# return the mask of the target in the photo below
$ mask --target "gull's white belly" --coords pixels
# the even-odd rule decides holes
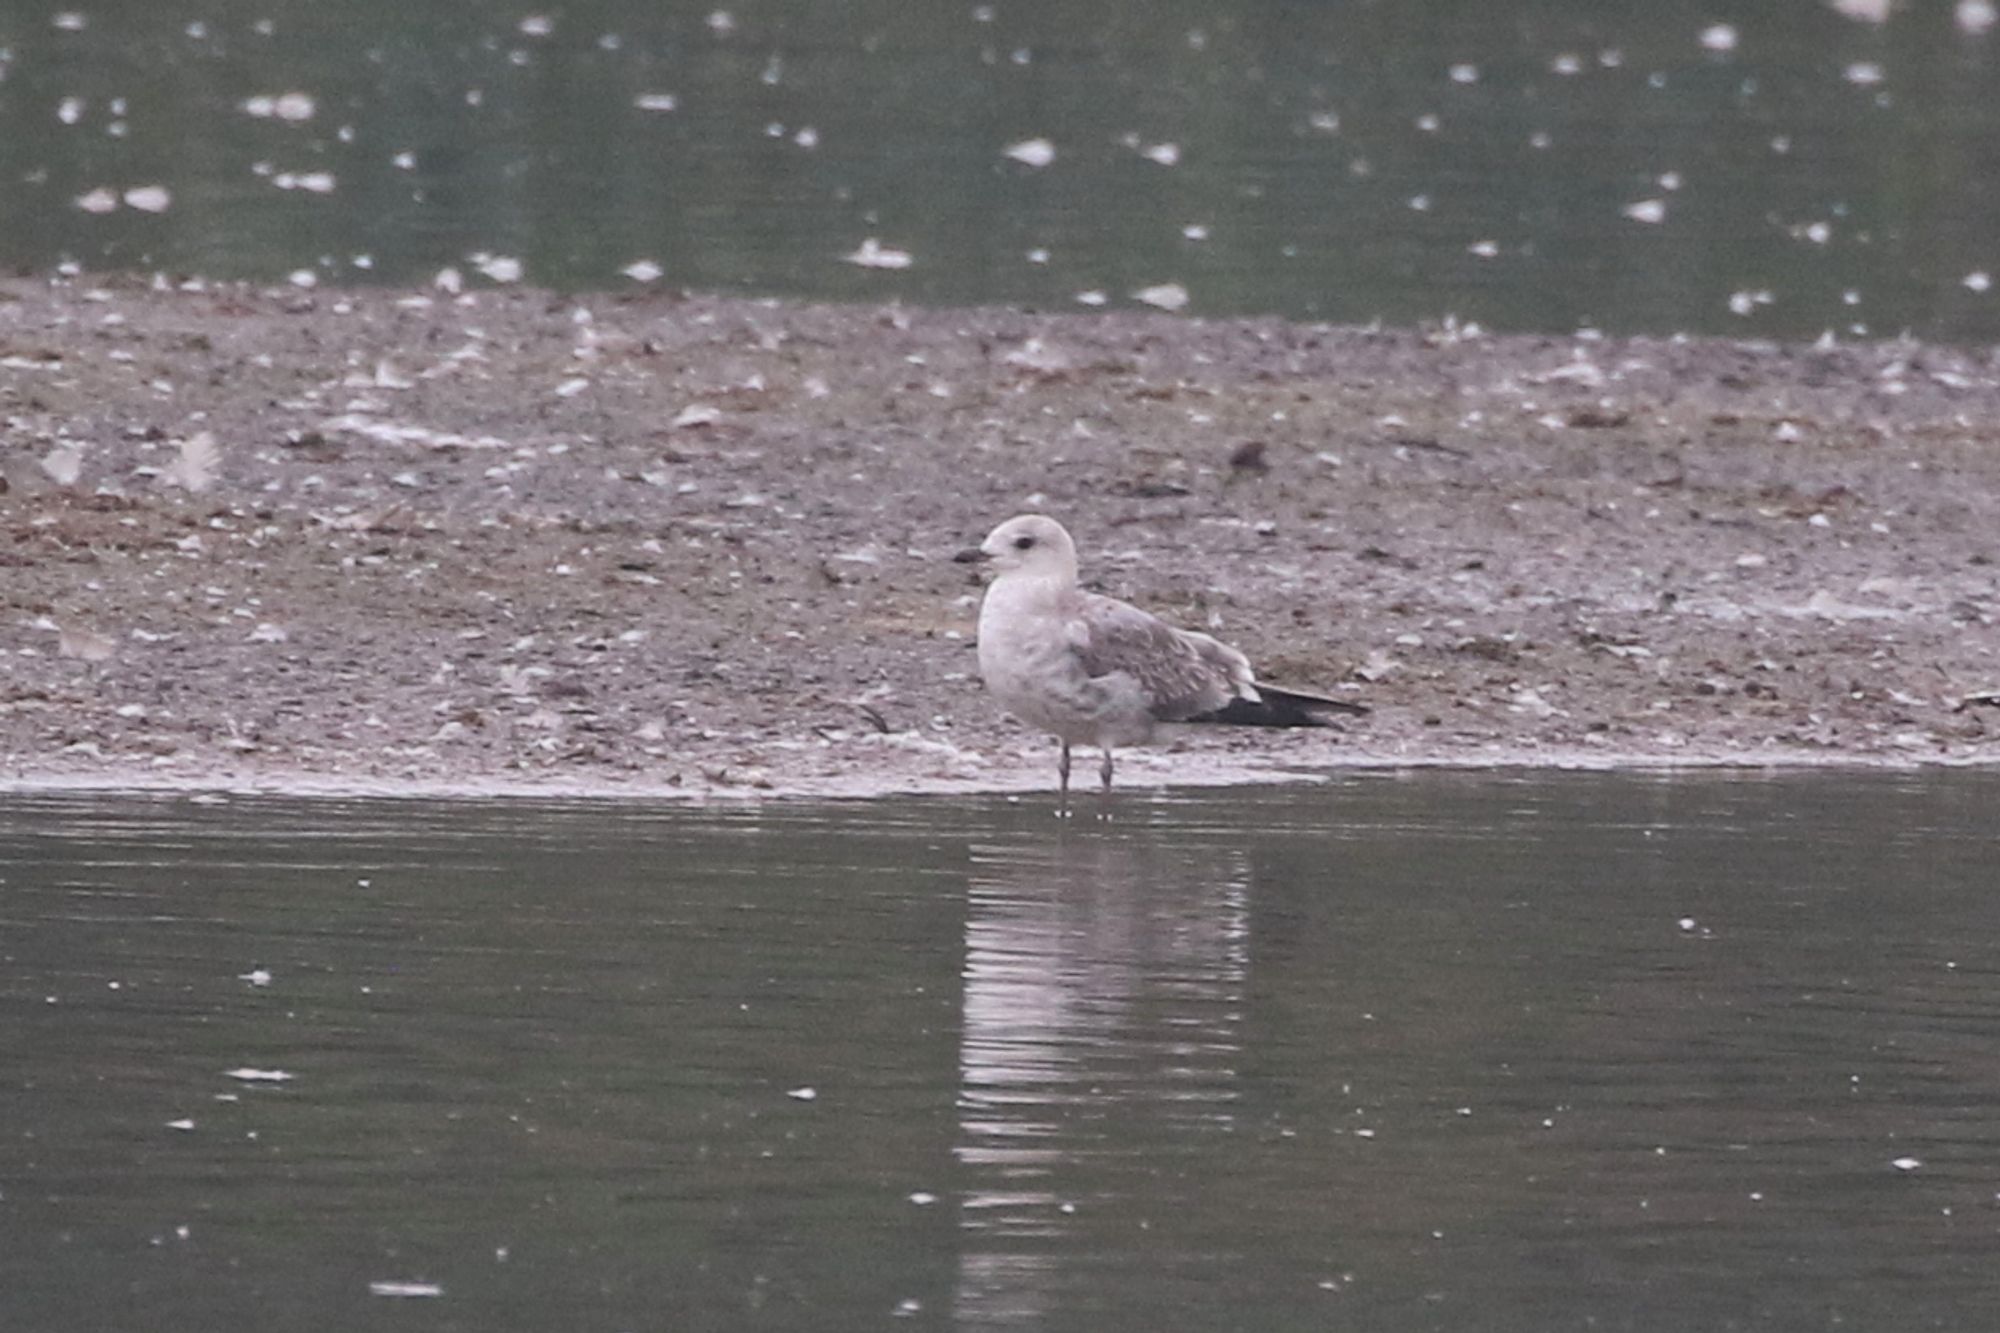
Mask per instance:
[[[1153,722],[1135,682],[1122,674],[1093,680],[1083,669],[1053,609],[1006,596],[1008,589],[990,589],[980,615],[978,653],[983,680],[996,701],[1017,717],[1072,744],[1133,744],[1150,737]]]

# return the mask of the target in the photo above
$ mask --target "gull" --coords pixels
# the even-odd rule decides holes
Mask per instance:
[[[986,687],[1010,714],[1058,738],[1061,793],[1067,798],[1073,744],[1096,745],[1103,753],[1100,775],[1104,792],[1110,792],[1114,770],[1113,747],[1147,743],[1163,723],[1199,723],[1291,727],[1332,725],[1330,714],[1365,714],[1363,705],[1258,685],[1244,653],[1207,634],[1179,629],[1124,601],[1079,589],[1076,551],[1068,531],[1050,517],[1033,514],[1012,517],[992,530],[979,547],[958,553],[957,562],[987,564],[997,572],[982,602],[977,633],[978,660]]]

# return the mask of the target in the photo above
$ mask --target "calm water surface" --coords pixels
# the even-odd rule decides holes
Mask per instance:
[[[1061,826],[1035,798],[666,810],[638,806],[51,797],[0,800],[0,1325],[10,1330],[872,1328],[891,1322],[971,1328],[1973,1328],[2000,1321],[2000,775],[1912,777],[1365,776],[1321,787],[1119,799],[1114,820]]]
[[[649,283],[846,299],[1130,305],[1141,292],[1192,311],[1403,323],[1456,316],[1499,328],[1632,330],[2000,339],[2000,35],[1989,0],[1869,6],[1745,1],[1446,0],[1418,5],[1376,0],[995,0],[991,3],[585,0],[555,5],[329,0],[18,0],[0,7],[0,263],[333,282],[426,280],[449,267],[474,284],[512,278],[583,289]],[[877,267],[841,262],[874,240]]]

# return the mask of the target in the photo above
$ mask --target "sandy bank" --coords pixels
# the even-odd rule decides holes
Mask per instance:
[[[1375,714],[1334,734],[1221,733],[1123,766],[1129,782],[1221,780],[1332,765],[1591,763],[1968,763],[2000,760],[2000,709],[1967,699],[2000,686],[2000,367],[1989,352],[1894,343],[1812,348],[1727,342],[1469,336],[1147,316],[840,308],[716,298],[571,296],[540,292],[153,290],[136,279],[0,285],[0,782],[667,794],[1035,789],[1053,780],[1048,751],[981,697],[970,641],[977,589],[948,555],[1010,512],[1039,507],[1071,526],[1094,585],[1240,643],[1269,679],[1365,700]]]

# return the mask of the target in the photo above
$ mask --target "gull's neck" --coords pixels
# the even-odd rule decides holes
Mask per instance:
[[[1075,593],[1076,581],[1072,571],[1059,568],[1054,570],[1015,569],[999,574],[988,587],[985,605],[996,610],[1002,606],[1023,609],[1049,606],[1062,601]]]

